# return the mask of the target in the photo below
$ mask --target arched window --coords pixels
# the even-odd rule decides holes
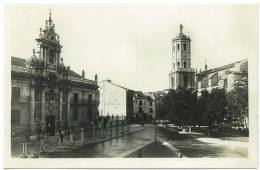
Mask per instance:
[[[186,61],[184,61],[184,68],[186,68]]]
[[[55,94],[53,90],[50,90],[49,93],[49,99],[50,101],[54,101],[55,97]]]
[[[92,94],[89,94],[88,97],[88,103],[91,103],[92,101]]]
[[[143,111],[142,107],[139,107],[139,111],[138,109],[139,113],[143,113]]]
[[[49,52],[49,62],[50,64],[54,64],[55,62],[55,54],[54,50],[51,49]]]

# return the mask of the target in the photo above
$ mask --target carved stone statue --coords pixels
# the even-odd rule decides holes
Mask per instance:
[[[183,27],[182,23],[181,25],[180,23],[180,33],[182,33]]]
[[[85,78],[85,72],[83,68],[82,73],[82,78]]]

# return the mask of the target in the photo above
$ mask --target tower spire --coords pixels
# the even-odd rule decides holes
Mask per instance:
[[[51,23],[52,22],[51,15],[51,9],[49,9],[49,22]]]
[[[207,70],[206,58],[205,61],[205,70]]]

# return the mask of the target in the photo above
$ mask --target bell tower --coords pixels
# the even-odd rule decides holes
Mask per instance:
[[[169,74],[169,88],[173,89],[177,89],[178,87],[189,88],[194,88],[195,86],[195,73],[194,69],[191,68],[191,49],[190,47],[191,41],[190,37],[185,35],[183,32],[183,26],[182,23],[179,27],[180,31],[179,35],[175,37],[172,41],[172,68]]]
[[[36,39],[39,49],[39,58],[42,62],[45,70],[52,72],[56,72],[58,69],[58,68],[60,61],[60,56],[62,45],[61,46],[59,40],[59,36],[55,31],[55,25],[52,20],[51,15],[51,10],[49,13],[49,18],[45,23],[45,27],[44,29],[40,28],[39,38]]]

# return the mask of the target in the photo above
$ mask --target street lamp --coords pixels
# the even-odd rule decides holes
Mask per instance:
[[[154,130],[154,136],[155,140],[154,138],[155,142],[155,146],[157,146],[157,141],[156,143],[157,139],[157,131],[156,118],[156,114],[155,112],[154,123],[154,127],[155,125]]]

